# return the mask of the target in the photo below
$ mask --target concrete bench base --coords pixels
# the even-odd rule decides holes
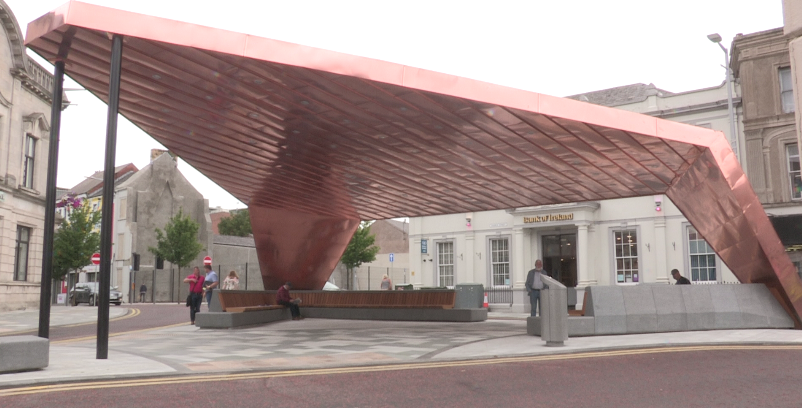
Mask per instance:
[[[41,369],[47,367],[49,363],[49,340],[35,336],[29,335],[17,336],[0,337],[0,373],[4,373],[35,370]]]
[[[574,337],[591,336],[595,335],[594,317],[578,316],[568,316],[568,337]],[[541,336],[541,316],[533,317],[527,317],[527,334],[535,336]]]
[[[487,309],[482,308],[466,309],[409,308],[322,308],[308,307],[304,309],[303,305],[300,309],[302,316],[312,318],[364,320],[416,321],[459,322],[477,322],[487,320]]]
[[[274,309],[233,313],[227,312],[218,312],[196,313],[195,326],[202,328],[229,328],[268,323],[283,320],[288,320],[292,317],[288,308],[281,308],[279,309]]]

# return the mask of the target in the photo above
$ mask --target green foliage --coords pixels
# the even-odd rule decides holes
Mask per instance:
[[[246,237],[252,234],[250,219],[248,209],[232,212],[232,216],[221,219],[218,225],[218,230],[221,235],[237,236]]]
[[[182,267],[187,267],[198,255],[204,248],[202,244],[198,241],[198,233],[200,225],[188,216],[183,214],[183,209],[180,209],[178,214],[171,218],[165,227],[164,232],[156,227],[157,242],[157,246],[148,248],[151,253],[179,267],[179,274]]]
[[[63,279],[71,269],[77,269],[88,265],[91,261],[92,254],[99,251],[100,243],[99,233],[92,230],[99,221],[101,216],[100,212],[92,212],[88,205],[80,206],[80,202],[76,207],[69,209],[69,216],[54,234],[53,249],[53,267],[52,276],[53,280],[59,281]]]
[[[370,223],[363,221],[355,232],[340,261],[350,270],[358,267],[363,263],[374,261],[379,250],[379,247],[375,246],[375,235],[370,234]]]

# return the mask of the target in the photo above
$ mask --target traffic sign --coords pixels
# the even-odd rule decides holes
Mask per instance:
[[[394,253],[390,253],[389,256],[389,260],[391,263],[394,262]]]
[[[91,258],[91,262],[95,265],[99,265],[100,263],[100,254],[98,253],[94,253]]]
[[[205,265],[212,265],[212,258],[210,256],[206,256],[205,258],[204,256],[203,263]]]

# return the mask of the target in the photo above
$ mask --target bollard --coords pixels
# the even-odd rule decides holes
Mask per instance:
[[[541,277],[545,285],[543,290],[541,290],[541,338],[546,342],[546,346],[553,347],[564,346],[564,342],[568,337],[567,289],[566,287],[559,282],[545,275]]]

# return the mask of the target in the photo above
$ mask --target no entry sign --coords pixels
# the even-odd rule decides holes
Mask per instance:
[[[206,256],[203,260],[204,265],[212,265],[212,258],[210,256]]]
[[[94,253],[91,258],[91,262],[95,265],[99,265],[100,261],[100,254],[98,253]]]

